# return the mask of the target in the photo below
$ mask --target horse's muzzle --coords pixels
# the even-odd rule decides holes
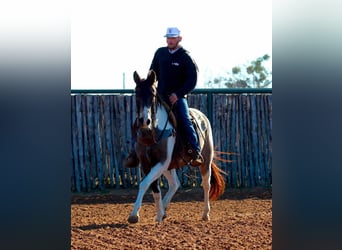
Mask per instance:
[[[149,146],[154,144],[156,143],[154,134],[152,129],[146,128],[139,128],[137,132],[137,142],[143,145]]]
[[[142,128],[147,128],[149,125],[150,127],[151,121],[152,120],[148,119],[144,120],[144,118],[140,118],[138,119],[140,126],[144,127]]]

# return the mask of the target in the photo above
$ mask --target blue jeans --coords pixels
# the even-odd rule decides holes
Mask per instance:
[[[188,141],[193,148],[194,149],[200,152],[200,148],[197,136],[197,134],[191,121],[190,116],[187,100],[184,98],[178,98],[177,102],[173,105],[173,110],[175,114],[178,125],[178,129],[181,129],[183,133],[186,137]]]

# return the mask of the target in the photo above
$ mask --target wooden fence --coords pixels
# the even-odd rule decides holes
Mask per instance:
[[[135,116],[135,99],[132,95],[133,91],[72,91],[71,97],[72,133],[71,139],[72,145],[72,172],[71,181],[72,191],[79,192],[117,188],[137,187],[143,176],[139,168],[129,169],[123,168],[123,161],[130,149],[131,137],[130,127]],[[258,94],[255,90],[248,93],[229,93],[222,91],[199,90],[188,96],[189,106],[197,108],[207,115],[211,121],[216,152],[225,152],[230,154],[221,154],[217,156],[232,162],[217,161],[218,166],[226,172],[227,187],[272,187],[272,95],[271,89]],[[183,187],[191,187],[200,186],[201,178],[197,168],[187,166],[177,171]],[[161,184],[167,187],[167,183],[163,178]]]

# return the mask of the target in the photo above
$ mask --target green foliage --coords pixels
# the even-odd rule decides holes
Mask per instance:
[[[270,57],[267,53],[263,56],[258,58],[247,64],[240,66],[236,66],[232,68],[231,73],[227,71],[227,76],[220,76],[216,77],[212,80],[210,80],[205,84],[211,87],[215,87],[214,85],[222,86],[223,85],[229,88],[262,88],[271,87],[272,81],[272,71],[270,71],[264,66],[264,62],[270,59]]]

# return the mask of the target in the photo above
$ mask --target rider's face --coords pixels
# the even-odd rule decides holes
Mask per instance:
[[[181,41],[181,37],[167,37],[166,41],[167,43],[167,47],[172,50],[177,48],[180,41]]]

